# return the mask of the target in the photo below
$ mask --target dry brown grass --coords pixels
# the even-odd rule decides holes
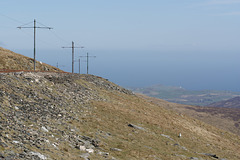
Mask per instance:
[[[185,105],[168,102],[157,98],[154,98],[139,94],[137,95],[153,103],[163,107],[169,110],[177,111],[179,113],[184,114],[189,116],[200,120],[224,130],[240,135],[240,128],[238,124],[240,124],[240,109],[231,108],[227,108],[207,107],[201,107]]]
[[[105,97],[111,97],[108,102],[92,102],[91,106],[95,108],[92,114],[92,118],[87,120],[86,124],[79,124],[79,128],[83,130],[87,127],[85,134],[99,138],[96,134],[96,130],[100,130],[111,133],[110,137],[106,139],[102,139],[102,148],[109,151],[109,148],[117,148],[122,149],[122,152],[114,152],[112,155],[121,159],[154,159],[154,157],[159,157],[163,159],[188,159],[185,157],[201,157],[205,159],[210,159],[212,158],[196,153],[213,153],[218,155],[219,157],[231,159],[240,159],[240,154],[239,150],[240,144],[240,140],[238,136],[232,134],[218,129],[203,122],[183,116],[174,112],[167,110],[160,106],[148,102],[141,98],[134,96],[127,96],[123,94],[117,94],[102,92]],[[144,128],[146,130],[137,130],[128,126],[129,123],[137,125]],[[173,141],[165,137],[161,136],[161,134],[167,135],[171,137]],[[183,134],[182,138],[177,138],[180,132]],[[188,150],[185,150],[175,144],[178,144]],[[166,105],[164,101],[162,105]],[[106,146],[103,144],[109,144]]]
[[[34,66],[34,60],[31,58],[24,56],[20,54],[15,53],[9,50],[5,49],[1,47],[0,48],[0,70],[33,70]],[[57,72],[61,71],[61,70],[57,68],[44,63],[39,63],[41,62],[36,61],[36,71],[57,71]]]

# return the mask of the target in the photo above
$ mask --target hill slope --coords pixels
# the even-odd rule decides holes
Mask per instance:
[[[224,158],[234,160],[240,159],[240,138],[233,134],[218,129],[200,121],[193,119],[187,117],[165,109],[136,96],[129,91],[122,88],[102,78],[89,75],[81,75],[61,73],[0,73],[0,159],[89,159],[129,159],[133,160],[146,159],[166,160],[193,159],[219,159]],[[180,132],[182,136],[178,137]]]
[[[153,103],[165,108],[169,110],[175,111],[181,114],[187,115],[196,119],[198,119],[204,122],[217,127],[239,135],[240,137],[240,109],[236,108],[232,108],[212,107],[206,107],[194,106],[179,104],[169,102],[156,98],[145,96],[146,95],[136,94],[139,96]]]
[[[0,71],[3,70],[33,70],[34,63],[34,59],[24,56],[20,54],[15,53],[11,51],[0,47]],[[54,71],[61,72],[61,70],[57,68],[41,62],[36,61],[36,71]]]
[[[214,107],[218,107],[233,108],[239,108],[240,110],[240,97],[238,96],[239,97],[235,97],[231,99],[223,101],[213,103],[207,106]]]

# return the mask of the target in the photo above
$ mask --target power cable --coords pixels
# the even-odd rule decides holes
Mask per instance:
[[[18,27],[20,28],[28,25],[33,23],[33,21],[30,22],[25,24],[24,24]],[[29,27],[31,27],[30,25]]]
[[[0,15],[15,22],[17,23],[24,24],[24,23],[11,17],[4,14],[0,13]]]
[[[22,25],[18,26],[21,27],[19,28],[27,26],[33,23],[32,21],[28,23],[24,23],[16,19],[1,13],[0,14],[0,15],[16,23],[20,23]],[[62,42],[66,43],[70,42],[64,39],[64,38],[52,30],[49,30],[56,38]],[[51,45],[51,44],[45,41],[38,39],[38,41],[40,41],[46,44]],[[28,34],[28,33],[23,31],[22,29],[21,31],[26,34],[30,37],[32,38],[32,35]],[[12,28],[14,27],[6,26],[0,26],[2,28]],[[42,23],[38,22],[37,23],[45,27],[48,27]],[[30,25],[29,27],[31,27]],[[61,46],[60,44],[59,46]]]
[[[55,32],[56,31],[50,30],[51,33],[58,39],[63,42],[68,43],[70,42],[64,39]]]
[[[60,36],[59,37],[59,33],[58,35],[54,30],[49,30],[57,39],[63,42],[68,43],[70,42],[64,39]],[[37,21],[38,24],[43,26],[46,27],[48,27],[42,23],[38,22]]]

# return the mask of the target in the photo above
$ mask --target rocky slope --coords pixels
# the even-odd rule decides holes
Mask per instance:
[[[108,159],[137,159],[166,160],[193,159],[197,160],[208,159],[221,159],[236,160],[240,159],[240,138],[235,135],[206,124],[202,122],[174,112],[170,111],[136,96],[131,92],[112,83],[102,78],[90,75],[82,75],[63,73],[33,73],[17,72],[15,73],[0,73],[0,159],[18,159],[22,160],[29,159],[91,159],[95,160]]]
[[[34,59],[24,56],[20,54],[15,53],[9,50],[5,49],[1,47],[0,48],[0,71],[9,70],[33,70],[34,66]],[[61,70],[57,68],[41,62],[37,61],[36,62],[36,71],[50,71],[61,72]]]

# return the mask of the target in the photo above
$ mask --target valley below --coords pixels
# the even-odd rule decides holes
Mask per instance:
[[[154,86],[139,88],[130,88],[133,92],[143,94],[148,96],[162,99],[170,102],[182,104],[200,106],[207,106],[217,102],[226,100],[240,96],[240,92],[225,91],[207,90],[195,90],[197,91],[192,90],[188,90],[181,87],[170,86],[158,85],[154,85]]]

